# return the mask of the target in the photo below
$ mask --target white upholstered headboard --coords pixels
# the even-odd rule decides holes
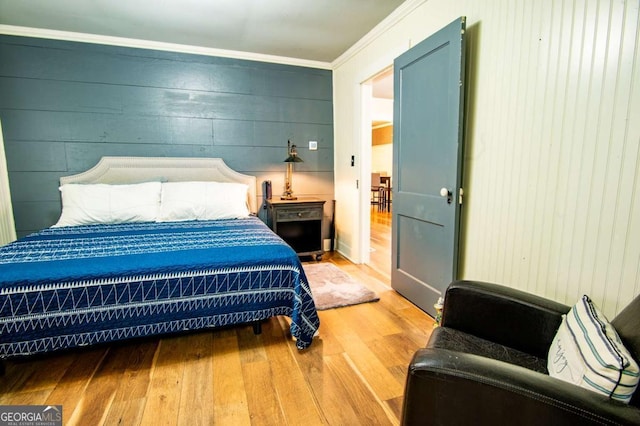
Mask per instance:
[[[228,167],[221,158],[184,158],[162,157],[102,157],[100,161],[92,168],[82,173],[60,178],[60,184],[77,183],[89,184],[94,183],[121,184],[155,181],[167,182],[176,181],[206,181],[243,183],[248,185],[248,196],[249,210],[253,213],[257,213],[256,177],[237,172]]]

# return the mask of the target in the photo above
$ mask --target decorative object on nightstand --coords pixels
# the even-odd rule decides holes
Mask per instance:
[[[324,200],[308,198],[303,200],[280,200],[274,199],[266,200],[267,212],[267,225],[293,248],[299,256],[314,256],[317,260],[321,259],[323,252],[322,225]]]
[[[285,191],[281,199],[284,200],[295,200],[298,198],[293,195],[292,183],[293,175],[293,163],[300,162],[304,162],[297,154],[296,144],[292,144],[288,139],[288,146],[287,150],[288,156],[284,161],[287,165],[285,187]]]

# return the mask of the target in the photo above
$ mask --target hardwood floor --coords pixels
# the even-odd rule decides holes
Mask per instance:
[[[367,266],[353,264],[338,255],[325,255],[325,262],[332,262],[377,292],[381,298],[378,302],[319,312],[321,323],[319,334],[309,349],[299,352],[290,336],[288,319],[284,317],[273,318],[264,324],[262,335],[255,336],[250,326],[214,330],[158,339],[146,339],[64,353],[6,362],[6,373],[0,380],[0,404],[32,404],[63,405],[64,425],[348,425],[393,425],[399,422],[407,366],[415,350],[426,345],[434,320],[389,288],[388,277]]]
[[[376,206],[372,206],[370,219],[371,223],[370,236],[370,266],[377,271],[385,276],[386,280],[390,280],[391,266],[391,229],[392,215],[390,211],[380,211]]]

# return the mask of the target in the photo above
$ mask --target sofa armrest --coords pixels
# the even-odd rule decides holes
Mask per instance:
[[[410,365],[406,384],[402,418],[402,425],[429,424],[508,424],[529,425],[552,424],[640,424],[640,412],[638,408],[613,401],[604,396],[540,373],[499,361],[474,355],[441,349],[421,349],[415,355]]]
[[[455,281],[447,288],[443,310],[442,325],[449,327],[546,359],[550,345],[562,320],[562,315],[567,313],[570,307],[557,302],[511,288],[495,284],[476,281]]]

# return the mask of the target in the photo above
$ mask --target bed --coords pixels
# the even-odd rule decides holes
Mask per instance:
[[[284,315],[290,317],[290,331],[299,349],[308,348],[320,324],[307,280],[296,253],[253,214],[240,217],[193,216],[193,211],[184,212],[183,198],[196,185],[243,186],[246,210],[255,214],[257,202],[255,177],[238,173],[227,167],[221,159],[104,157],[95,167],[81,174],[60,178],[63,207],[61,219],[56,226],[39,231],[0,248],[0,359],[48,352],[127,339],[248,323],[257,324],[273,316]],[[137,202],[147,197],[147,183],[160,187],[160,206],[155,220],[134,215],[129,211],[109,214],[124,216],[126,220],[114,219],[72,223],[63,220],[71,210],[69,190],[92,191],[88,202],[86,193],[81,200],[91,207],[103,204],[114,210],[115,196],[94,191],[96,187],[112,191],[144,187],[144,193],[126,193]],[[159,220],[163,210],[172,200],[177,210],[164,210],[163,220]],[[169,188],[174,188],[175,199],[171,200]]]

